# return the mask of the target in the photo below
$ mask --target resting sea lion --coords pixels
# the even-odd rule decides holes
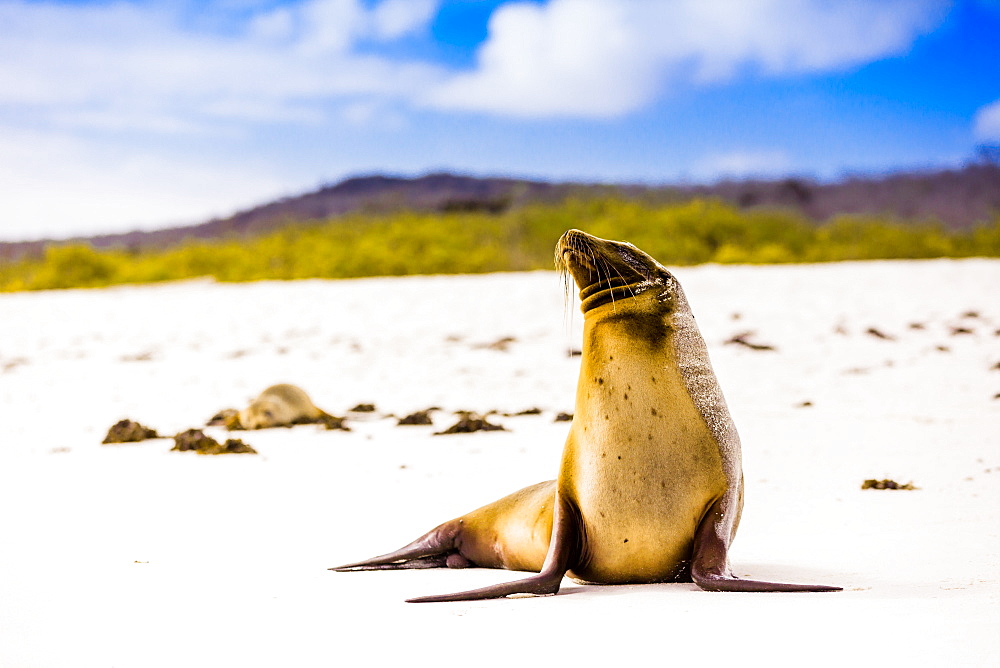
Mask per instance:
[[[288,384],[279,384],[267,388],[244,409],[233,415],[228,416],[225,423],[228,429],[245,429],[250,430],[317,422],[325,418],[332,417],[314,405],[305,391],[296,386]]]
[[[740,442],[688,303],[676,278],[653,258],[628,243],[603,240],[572,229],[562,236],[556,248],[557,264],[572,275],[579,287],[584,321],[583,352],[573,423],[566,443],[557,480],[534,485],[439,526],[412,543],[391,553],[331,570],[353,570],[476,566],[540,572],[530,578],[455,594],[417,598],[414,602],[473,600],[520,594],[556,594],[564,574],[586,582],[606,584],[690,581],[711,591],[835,591],[840,587],[776,583],[739,579],[729,570],[728,551],[739,523],[743,498]]]

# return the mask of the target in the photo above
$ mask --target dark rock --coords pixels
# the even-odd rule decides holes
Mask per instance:
[[[210,455],[231,454],[258,454],[256,450],[249,445],[238,439],[227,439],[224,444],[220,445],[216,443],[216,445],[212,447],[197,450],[198,454]]]
[[[863,482],[861,489],[864,490],[868,489],[887,490],[914,490],[919,489],[911,483],[901,484],[889,479],[880,480],[872,479],[868,479]]]
[[[462,413],[458,422],[442,432],[435,432],[434,435],[441,435],[461,433],[470,433],[480,431],[507,431],[503,426],[494,424],[487,421],[485,417],[477,415],[473,413]]]
[[[138,423],[127,419],[123,419],[111,427],[102,443],[106,444],[127,443],[138,442],[149,439],[159,438],[157,432]]]
[[[485,344],[479,344],[472,347],[480,349],[496,350],[497,351],[506,352],[512,343],[516,342],[516,338],[511,336],[505,336],[491,343]]]
[[[894,337],[881,331],[874,327],[869,327],[865,333],[874,337],[885,340],[894,340]]]
[[[229,439],[220,445],[216,440],[204,434],[201,430],[190,429],[174,436],[175,445],[171,451],[194,451],[199,454],[208,455],[233,454],[258,454],[256,450],[249,445],[238,439]]]
[[[398,420],[397,426],[424,426],[434,424],[429,414],[432,409],[428,409],[415,412],[404,417]]]
[[[750,349],[760,351],[773,351],[777,349],[774,346],[766,344],[762,344],[750,342],[748,339],[755,334],[751,331],[738,333],[723,343],[726,344],[730,344],[741,345]]]
[[[195,429],[189,429],[174,436],[175,446],[170,450],[175,451],[196,451],[219,447],[218,441],[204,434],[201,430]]]

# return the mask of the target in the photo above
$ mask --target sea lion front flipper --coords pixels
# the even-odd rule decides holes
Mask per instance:
[[[731,520],[727,520],[727,496],[716,501],[702,520],[695,534],[691,570],[692,580],[702,589],[709,591],[744,592],[811,592],[842,591],[841,587],[833,586],[779,583],[739,579],[732,574],[728,561],[728,546],[733,533]]]
[[[581,540],[580,531],[580,514],[557,490],[553,512],[553,527],[548,551],[540,573],[524,579],[451,594],[426,596],[406,600],[411,603],[467,601],[500,598],[515,594],[550,595],[557,593],[563,577],[579,557]]]
[[[473,565],[458,553],[455,544],[455,537],[460,529],[460,522],[452,520],[437,527],[406,546],[392,552],[365,560],[331,568],[327,570],[342,572],[353,571],[437,568],[447,567],[458,568]]]

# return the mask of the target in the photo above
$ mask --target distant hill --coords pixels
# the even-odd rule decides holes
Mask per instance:
[[[743,208],[764,207],[788,207],[799,211],[814,222],[823,222],[838,214],[883,215],[902,221],[924,222],[937,221],[952,229],[967,229],[978,223],[992,222],[1000,213],[1000,164],[981,163],[969,165],[959,170],[901,173],[877,177],[853,177],[829,184],[819,184],[805,180],[791,179],[764,181],[727,182],[709,186],[691,188],[689,192],[708,197],[717,197]]]
[[[657,186],[560,183],[501,178],[480,178],[440,173],[411,178],[378,175],[357,177],[298,196],[282,199],[198,225],[145,232],[141,231],[76,239],[98,247],[166,247],[188,239],[205,239],[263,233],[294,222],[322,220],[351,213],[386,213],[402,210],[433,211],[485,211],[495,213],[532,203],[561,201],[569,197],[615,196],[657,202],[679,202],[695,198],[718,198],[744,209],[763,208],[790,208],[819,223],[839,214],[881,215],[904,221],[937,221],[953,229],[965,229],[1000,215],[1000,165],[984,163],[946,171],[902,173],[878,177],[851,177],[831,184],[802,179],[728,181],[710,185]],[[40,252],[51,240],[0,243],[0,259],[9,259]]]

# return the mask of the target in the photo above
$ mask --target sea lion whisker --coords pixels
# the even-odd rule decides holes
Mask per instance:
[[[598,258],[595,256],[596,263],[598,267],[598,283],[606,283],[610,284],[611,278],[610,269],[612,268],[609,262],[602,256]],[[617,313],[617,306],[615,302],[615,297],[613,287],[609,291],[609,295],[611,299],[612,307],[613,312]],[[604,268],[604,276],[601,275],[601,268]]]
[[[563,263],[559,270],[562,285],[563,297],[563,319],[564,329],[567,336],[571,330],[573,321],[573,317],[575,310],[570,308],[572,302],[574,297],[574,293],[571,289],[571,277],[568,267]]]
[[[622,281],[624,287],[630,292],[633,299],[636,297],[636,292],[632,289],[632,285],[618,269],[618,268],[609,262],[608,265],[611,266]]]
[[[588,256],[588,278],[592,275],[590,271],[596,273],[598,282],[601,280],[600,261],[596,253],[593,249],[589,247],[585,249]]]

